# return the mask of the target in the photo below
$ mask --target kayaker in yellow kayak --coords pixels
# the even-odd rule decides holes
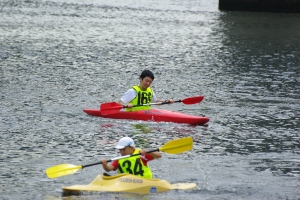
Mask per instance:
[[[140,83],[139,85],[133,86],[124,94],[118,102],[119,105],[123,106],[127,106],[126,111],[146,110],[150,110],[150,105],[141,106],[135,107],[132,106],[134,105],[139,105],[152,103],[163,102],[168,101],[169,104],[174,103],[174,99],[164,100],[158,99],[153,91],[150,87],[154,79],[154,77],[153,73],[149,70],[144,70],[139,77]]]
[[[133,139],[129,137],[124,137],[119,140],[119,141],[116,147],[114,148],[119,149],[121,155],[123,156],[140,153],[142,155],[138,156],[134,156],[118,160],[114,160],[111,164],[108,164],[106,159],[105,158],[101,160],[102,164],[104,170],[108,172],[114,170],[114,171],[118,170],[118,173],[125,173],[132,174],[143,177],[148,178],[152,178],[152,173],[150,168],[148,164],[149,161],[156,159],[161,158],[162,154],[158,151],[149,153],[148,154],[146,149],[135,149],[135,145]]]

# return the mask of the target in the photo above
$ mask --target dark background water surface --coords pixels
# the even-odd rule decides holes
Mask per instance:
[[[104,1],[98,0],[80,1],[76,0],[22,1],[0,0],[0,95],[1,100],[0,147],[0,199],[193,199],[300,199],[300,122],[299,118],[300,108],[300,59],[300,14],[253,12],[219,12],[217,0],[159,1]],[[155,177],[172,182],[197,182],[197,188],[189,191],[172,191],[165,193],[145,196],[137,195],[102,193],[67,197],[61,197],[61,186],[77,184],[87,184],[98,174],[103,172],[101,166],[90,167],[78,174],[49,180],[45,174],[45,169],[54,165],[65,163],[80,165],[96,162],[104,157],[111,158],[119,154],[113,147],[119,138],[126,135],[132,136],[138,145],[156,149],[171,139],[193,136],[194,146],[192,151],[177,155],[164,154],[162,159],[151,162],[151,167]],[[211,119],[207,127],[177,124],[105,119],[88,116],[81,109],[90,107],[95,109],[102,103],[117,100],[131,85],[138,84],[138,77],[143,69],[151,69],[156,76],[152,87],[161,99],[181,99],[192,96],[205,95],[204,101],[195,105],[174,104],[158,107],[195,115],[205,115]]]

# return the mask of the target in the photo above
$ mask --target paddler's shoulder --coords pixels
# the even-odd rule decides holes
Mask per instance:
[[[140,89],[138,85],[134,85],[136,86],[133,86],[129,89],[132,89],[136,91],[137,93]]]

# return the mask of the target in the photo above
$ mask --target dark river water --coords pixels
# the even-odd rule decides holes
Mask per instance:
[[[217,0],[140,0],[116,1],[92,0],[85,1],[75,0],[0,0],[0,151],[0,199],[144,199],[300,199],[300,14],[252,12],[219,12]],[[77,184],[87,184],[103,170],[101,166],[88,167],[77,174],[53,179],[46,178],[45,170],[51,166],[66,163],[81,165],[97,162],[104,157],[111,158],[119,155],[113,147],[119,138],[126,135],[132,136],[139,147],[158,148],[168,141],[178,138],[192,136],[194,143],[193,149],[187,153],[172,155],[164,153],[162,158],[151,163],[154,177],[167,180],[171,183],[182,182],[195,182],[198,188],[186,191],[173,191],[151,195],[133,195],[113,193],[95,193],[63,197],[60,187]],[[179,124],[106,119],[88,116],[82,110],[86,108],[98,108],[101,103],[118,100],[129,87],[138,83],[138,77],[143,69],[153,70],[155,77],[152,87],[159,98],[164,99],[172,98],[176,100],[199,95],[206,96],[201,103],[193,105],[176,104],[160,106],[159,109],[173,110],[193,115],[205,115],[211,119],[207,126],[191,126]]]

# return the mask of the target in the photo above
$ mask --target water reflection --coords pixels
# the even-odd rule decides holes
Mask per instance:
[[[219,71],[218,78],[225,86],[221,88],[230,95],[226,96],[231,105],[229,110],[235,113],[235,115],[229,115],[227,120],[223,120],[223,124],[236,124],[237,127],[231,127],[231,131],[224,135],[212,138],[216,145],[223,146],[225,152],[242,154],[247,155],[255,153],[270,153],[275,152],[279,153],[290,152],[299,154],[300,143],[299,138],[299,119],[300,107],[298,102],[300,98],[298,90],[300,69],[299,52],[299,41],[296,40],[300,26],[299,19],[295,20],[289,20],[297,15],[290,14],[256,13],[246,12],[224,12],[219,16],[224,30],[219,34],[222,35],[222,45],[217,56],[220,61],[219,65],[223,71]],[[258,161],[262,166],[255,167],[256,170],[264,170],[269,169],[272,173],[277,175],[284,174],[292,174],[298,177],[299,165],[299,161],[278,161],[271,159],[263,159]]]

